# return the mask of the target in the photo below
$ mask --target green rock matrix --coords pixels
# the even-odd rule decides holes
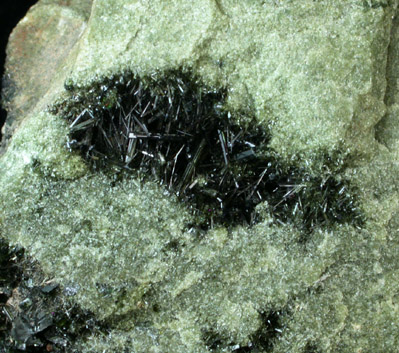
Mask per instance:
[[[62,65],[53,84],[36,105],[24,113],[0,161],[0,233],[11,242],[21,244],[61,286],[84,310],[90,310],[107,330],[99,328],[76,341],[75,351],[88,352],[314,352],[396,352],[398,346],[399,240],[398,121],[398,40],[397,1],[241,1],[227,0],[173,1],[93,0],[88,19]],[[277,216],[274,201],[269,195],[255,205],[256,223],[215,224],[201,230],[199,217],[176,194],[139,168],[123,173],[108,167],[93,170],[77,150],[70,151],[71,131],[65,112],[45,109],[64,103],[75,117],[85,108],[95,113],[96,107],[116,107],[120,99],[118,91],[97,103],[94,99],[105,80],[112,83],[127,75],[143,80],[181,69],[198,77],[201,86],[224,90],[223,111],[231,113],[237,128],[259,127],[268,133],[263,151],[270,154],[281,170],[295,170],[300,178],[310,177],[314,199],[295,191],[292,207],[282,208]],[[296,222],[291,215],[300,200],[308,210],[331,210],[330,200],[353,200],[361,216],[361,222],[350,216],[342,222],[336,219],[315,222],[303,228],[303,214]],[[46,1],[31,10],[39,17],[50,1]],[[318,185],[327,183],[331,180],[328,198]],[[87,5],[79,20],[87,18]],[[52,6],[67,6],[55,1]]]

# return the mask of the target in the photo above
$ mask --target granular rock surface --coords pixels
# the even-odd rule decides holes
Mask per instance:
[[[59,1],[42,0],[24,18],[11,35],[6,73],[7,87],[3,93],[10,115],[0,163],[0,235],[13,245],[18,244],[37,262],[44,280],[57,284],[56,299],[62,309],[74,304],[91,325],[68,341],[70,352],[337,352],[396,352],[399,344],[398,323],[399,264],[398,95],[398,1],[265,1],[203,0],[197,1],[129,0]],[[44,318],[43,324],[25,340],[37,338],[51,326]],[[38,300],[31,311],[40,314],[43,304]]]

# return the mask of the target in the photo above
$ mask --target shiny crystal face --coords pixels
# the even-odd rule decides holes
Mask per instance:
[[[361,220],[346,181],[336,181],[329,172],[330,164],[335,163],[326,157],[326,172],[322,177],[313,177],[304,171],[281,163],[276,154],[269,147],[269,131],[251,119],[248,112],[233,113],[225,109],[225,91],[204,86],[190,74],[174,72],[161,78],[140,80],[132,76],[100,85],[94,101],[79,109],[73,109],[67,117],[70,123],[69,149],[79,149],[94,170],[104,169],[118,173],[136,170],[144,177],[154,177],[167,189],[177,194],[181,199],[190,203],[195,214],[199,216],[198,226],[206,229],[218,222],[227,225],[256,223],[260,218],[255,206],[265,201],[271,206],[276,219],[300,223],[308,230],[317,225],[334,222],[344,223],[348,218]],[[239,125],[240,117],[245,114],[254,124]]]

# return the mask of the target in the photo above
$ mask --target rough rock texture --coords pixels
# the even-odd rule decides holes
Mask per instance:
[[[12,115],[21,122],[0,162],[0,233],[27,248],[47,273],[75,294],[72,298],[106,322],[110,330],[82,337],[76,347],[85,352],[321,352],[396,352],[399,345],[398,314],[399,273],[398,106],[398,39],[397,1],[352,0],[344,1],[172,1],[94,0],[90,11],[78,1],[41,1],[16,28],[11,38],[7,70],[16,93],[4,92]],[[73,100],[63,86],[75,88],[84,97],[97,83],[132,72],[139,77],[181,68],[191,70],[209,86],[228,89],[226,109],[252,112],[258,122],[270,130],[270,147],[284,164],[298,166],[318,176],[327,160],[345,160],[345,169],[331,170],[329,177],[349,179],[358,192],[356,196],[365,219],[363,224],[329,224],[314,227],[308,235],[295,224],[277,223],[267,202],[259,205],[260,222],[253,226],[221,227],[199,232],[189,208],[155,181],[141,181],[136,172],[121,180],[114,174],[90,171],[78,154],[67,149],[68,127],[64,119],[45,110],[48,105]],[[40,32],[26,31],[27,22]],[[247,123],[245,115],[241,117],[240,124]],[[19,42],[26,32],[27,40]]]
[[[87,17],[90,13],[91,0],[66,2],[61,0],[59,1],[43,1],[32,7],[28,13],[11,34],[7,51],[6,73],[3,79],[3,100],[8,113],[8,118],[4,130],[5,137],[1,151],[5,148],[5,143],[23,118],[38,105],[37,110],[45,109],[45,103],[41,98],[47,93],[54,93],[48,90],[60,77],[61,81],[57,84],[61,87],[64,79],[63,71],[67,70],[66,59],[74,45],[86,26]]]

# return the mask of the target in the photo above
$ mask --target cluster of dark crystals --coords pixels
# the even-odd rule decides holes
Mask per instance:
[[[258,217],[255,208],[260,202],[267,201],[275,219],[285,222],[300,219],[305,228],[310,229],[318,224],[334,221],[342,222],[359,218],[357,207],[345,182],[335,180],[332,175],[313,177],[297,168],[283,166],[276,155],[268,148],[269,132],[252,119],[253,123],[238,124],[237,121],[251,121],[246,112],[232,114],[224,109],[226,94],[224,90],[218,90],[207,87],[189,73],[172,72],[160,77],[136,78],[132,75],[108,81],[89,91],[93,93],[92,98],[82,97],[71,87],[67,87],[71,92],[71,101],[81,103],[58,108],[57,112],[69,119],[70,129],[69,149],[79,150],[94,169],[111,169],[119,171],[138,170],[142,176],[153,176],[168,189],[176,193],[182,200],[190,202],[195,213],[203,220],[199,222],[203,228],[212,227],[215,223],[227,225],[257,223]],[[246,114],[246,119],[239,118]]]
[[[79,348],[74,347],[77,337],[84,337],[94,331],[105,330],[104,326],[94,319],[94,315],[66,301],[61,295],[62,291],[56,283],[43,281],[44,277],[37,265],[33,260],[24,254],[24,250],[19,247],[11,247],[4,239],[0,237],[0,352],[26,352],[30,353],[47,352],[79,352]]]

